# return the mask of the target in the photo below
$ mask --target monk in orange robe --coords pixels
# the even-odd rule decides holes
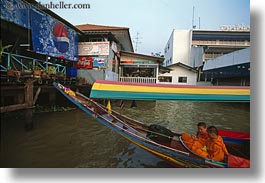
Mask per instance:
[[[227,157],[229,154],[223,141],[222,137],[218,135],[218,131],[216,127],[212,126],[211,126],[207,128],[209,138],[206,143],[207,151],[208,155],[207,156],[208,158],[217,161],[224,161],[226,155]]]
[[[189,134],[185,133],[182,134],[182,138],[185,143],[191,150],[195,152],[198,148],[199,149],[203,148],[206,144],[207,138],[208,140],[208,135],[206,125],[204,122],[199,122],[197,125],[197,137],[196,137],[193,135],[190,136]]]

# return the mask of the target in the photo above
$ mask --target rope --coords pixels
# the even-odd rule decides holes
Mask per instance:
[[[132,125],[133,126],[129,126],[130,127],[138,128],[139,130],[139,127],[140,127],[140,129],[144,131],[152,133],[158,135],[171,139],[173,139],[174,136],[172,137],[161,133],[152,131],[144,128],[142,128],[140,126],[138,126]],[[129,125],[126,123],[126,120],[122,120],[118,118],[112,114],[111,115],[112,117],[121,122],[127,126]],[[104,109],[103,107],[103,106],[100,105],[102,104],[98,105],[99,107],[103,108],[104,110],[105,106],[104,105]]]

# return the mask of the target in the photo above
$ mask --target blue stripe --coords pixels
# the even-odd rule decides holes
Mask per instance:
[[[216,35],[206,34],[208,35],[202,34],[193,34],[192,37],[192,39],[230,39],[245,40],[250,40],[250,35]]]
[[[246,142],[250,140],[240,139],[226,137],[222,137],[224,142],[229,143],[236,144],[240,144],[238,145],[246,143]]]

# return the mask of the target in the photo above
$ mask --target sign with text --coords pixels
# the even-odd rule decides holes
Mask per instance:
[[[105,55],[109,55],[109,51],[110,47],[109,44],[111,44],[107,41],[103,42],[80,42],[78,45],[79,55],[82,56],[86,56],[99,55],[97,56]]]
[[[79,57],[79,59],[76,65],[77,68],[92,69],[93,67],[93,58],[91,57]]]

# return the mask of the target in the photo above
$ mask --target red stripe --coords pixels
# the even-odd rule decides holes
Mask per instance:
[[[234,86],[204,86],[186,85],[168,84],[157,84],[145,83],[141,83],[123,82],[114,81],[102,80],[96,80],[95,84],[96,83],[107,84],[124,85],[139,86],[160,87],[177,88],[191,88],[214,89],[250,89],[250,87]]]
[[[250,134],[246,132],[238,132],[226,130],[218,130],[218,134],[223,137],[237,138],[240,139],[250,139]]]

